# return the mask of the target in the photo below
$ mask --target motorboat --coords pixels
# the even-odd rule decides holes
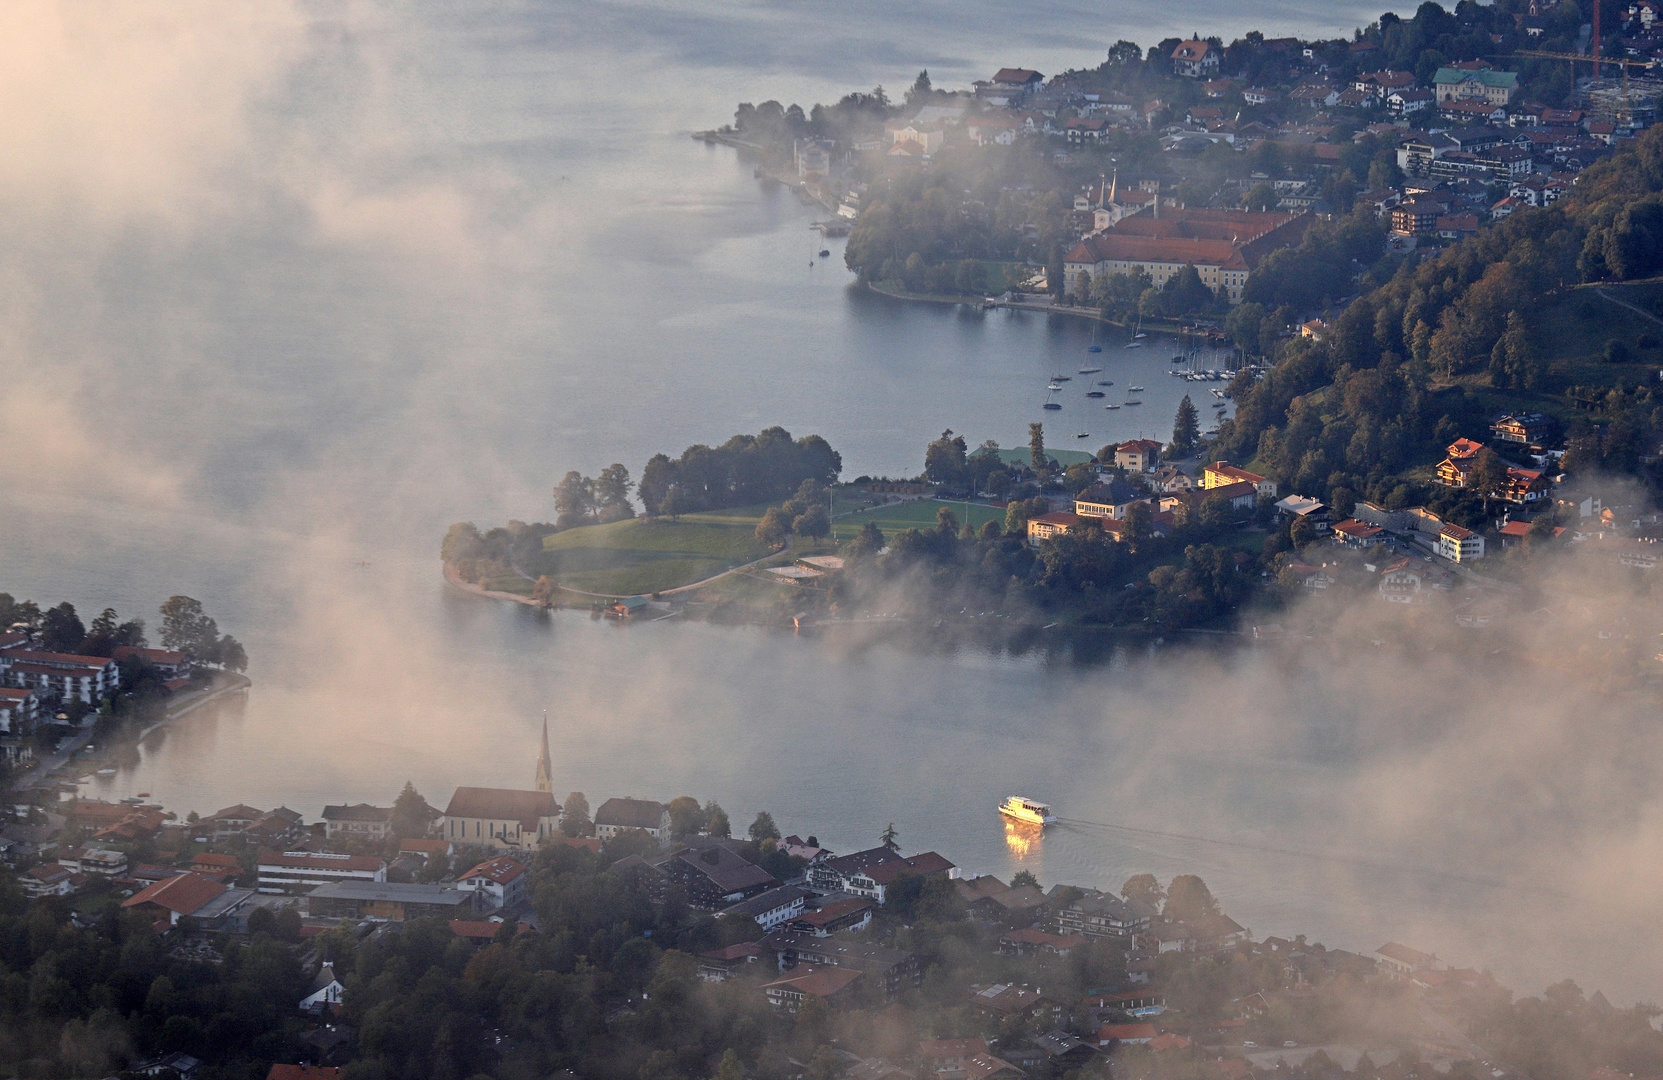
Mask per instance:
[[[1090,438],[1090,432],[1083,432],[1081,433],[1077,433],[1075,437],[1078,439]]]
[[[1057,820],[1050,806],[1024,796],[1009,796],[999,806],[999,813],[1017,820],[1043,826],[1053,824]]]
[[[1100,373],[1103,369],[1100,367],[1087,367],[1089,368],[1079,369],[1077,373],[1084,375]]]
[[[1099,386],[1113,386],[1114,384],[1112,380],[1108,381],[1101,381],[1096,384]]]
[[[1087,351],[1093,353],[1100,353],[1102,349],[1101,345],[1094,344],[1087,347]]]
[[[1052,392],[1060,391],[1063,389],[1061,385],[1053,383],[1048,386],[1047,389]]]
[[[1141,405],[1141,400],[1129,400],[1124,403],[1127,406],[1136,406]]]
[[[1059,410],[1063,407],[1059,403],[1051,402],[1046,402],[1043,406],[1044,409],[1049,410]]]
[[[829,249],[821,249],[818,254],[820,258],[825,258],[829,257],[831,253]]]
[[[1136,392],[1141,392],[1145,389],[1141,386],[1134,385],[1127,388],[1131,391]]]
[[[1062,382],[1071,381],[1072,377],[1065,375],[1054,375],[1050,377],[1050,382]]]
[[[1118,404],[1109,404],[1104,407],[1110,410],[1116,410],[1122,407]]]
[[[1143,342],[1135,340],[1127,343],[1124,348],[1128,349],[1139,348],[1143,347]]]
[[[1106,396],[1103,391],[1092,390],[1094,391],[1088,391],[1085,396],[1094,399],[1100,399]]]

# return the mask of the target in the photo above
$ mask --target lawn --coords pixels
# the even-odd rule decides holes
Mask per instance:
[[[935,526],[937,511],[944,506],[952,510],[963,525],[968,511],[970,524],[979,529],[986,522],[992,520],[1004,525],[1005,509],[974,503],[967,505],[961,502],[946,502],[934,499],[921,499],[877,507],[837,519],[834,523],[834,536],[840,540],[853,537],[866,522],[874,522],[888,536],[907,528],[926,528]]]
[[[1536,314],[1538,328],[1537,345],[1550,364],[1557,379],[1571,385],[1608,386],[1636,378],[1655,381],[1657,369],[1663,365],[1663,326],[1601,297],[1590,286],[1571,290],[1539,308]],[[1605,285],[1603,290],[1612,297],[1663,317],[1663,280]],[[1626,343],[1631,351],[1631,363],[1607,364],[1602,357],[1607,342],[1614,339]]]
[[[677,521],[638,518],[609,524],[570,529],[545,538],[542,556],[524,568],[530,575],[546,574],[564,587],[613,595],[647,594],[685,585],[768,555],[771,549],[756,540],[753,531],[767,508],[759,505],[683,516]]]

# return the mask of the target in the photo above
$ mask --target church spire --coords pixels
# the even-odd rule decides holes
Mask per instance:
[[[549,748],[548,737],[547,714],[545,709],[543,717],[541,752],[536,766],[535,790],[539,792],[552,793],[552,771]]]

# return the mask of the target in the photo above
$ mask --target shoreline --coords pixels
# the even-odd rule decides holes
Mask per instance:
[[[1104,325],[1127,329],[1131,324],[1129,320],[1117,320],[1106,317],[1095,309],[1035,302],[1008,301],[974,296],[944,296],[909,293],[868,282],[863,287],[874,293],[902,301],[951,306],[967,306],[980,309],[999,308],[1077,317]],[[1184,329],[1181,324],[1165,318],[1145,318],[1141,325],[1174,334],[1182,334]]]

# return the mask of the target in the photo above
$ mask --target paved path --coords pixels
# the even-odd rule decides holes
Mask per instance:
[[[1654,314],[1625,301],[1616,298],[1608,293],[1602,288],[1597,288],[1596,292],[1601,298],[1631,311],[1652,322],[1663,325],[1663,319]]]
[[[783,548],[750,562],[727,569],[701,580],[674,588],[656,591],[661,597],[701,588],[723,577],[745,571],[763,562],[789,552],[794,544],[794,536]],[[533,606],[541,606],[539,603],[519,594],[488,590],[462,580],[451,565],[447,563],[444,568],[445,580],[464,591],[495,599],[507,599]],[[642,594],[606,594],[578,589],[555,582],[557,587],[565,592],[602,599],[623,599]],[[517,563],[511,562],[511,569],[524,580],[535,582]]]

